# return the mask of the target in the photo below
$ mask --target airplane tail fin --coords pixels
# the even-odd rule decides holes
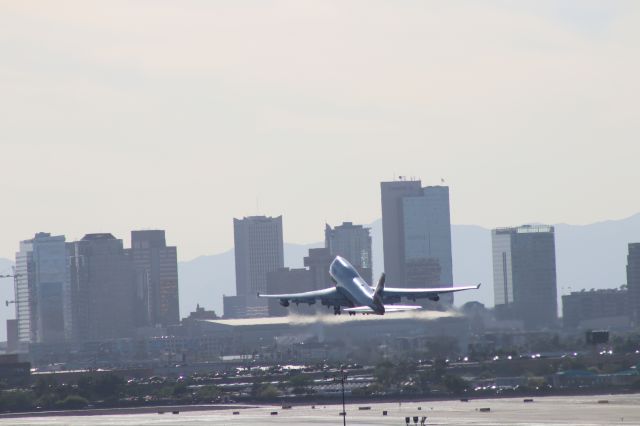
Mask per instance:
[[[376,294],[382,296],[383,292],[384,292],[384,288],[386,277],[385,273],[382,273],[382,274],[379,279],[375,289],[374,298]]]

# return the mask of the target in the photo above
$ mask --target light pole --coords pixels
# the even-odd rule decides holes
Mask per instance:
[[[346,374],[342,368],[341,367],[340,376],[342,395],[342,403],[343,409],[342,413],[343,421],[343,426],[346,426],[346,417],[345,398],[345,394],[344,383],[346,378]]]

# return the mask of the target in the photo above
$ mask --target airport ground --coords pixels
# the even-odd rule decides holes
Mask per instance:
[[[410,424],[414,425],[413,418],[417,416],[419,425],[423,416],[427,417],[425,425],[516,425],[520,426],[559,425],[593,426],[600,425],[640,425],[640,394],[628,395],[599,395],[572,397],[539,397],[525,403],[523,398],[479,399],[463,402],[459,400],[397,403],[359,404],[347,405],[347,425],[405,425],[406,416],[410,418]],[[276,425],[308,425],[323,426],[343,424],[339,415],[342,407],[338,405],[320,406],[295,406],[290,409],[283,409],[279,406],[262,406],[254,408],[231,408],[220,410],[181,411],[177,414],[168,411],[140,414],[109,414],[89,417],[68,415],[63,416],[29,417],[0,419],[0,425],[83,425],[89,422],[95,426],[106,425],[144,425],[151,424],[174,425]]]

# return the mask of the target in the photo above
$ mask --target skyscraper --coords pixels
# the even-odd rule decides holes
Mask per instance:
[[[450,211],[449,202],[449,188],[445,186],[434,186],[422,187],[420,180],[401,180],[381,183],[384,259],[387,282],[393,285],[413,287],[449,287],[453,285],[452,268]],[[441,301],[449,304],[453,302],[453,295],[443,295]]]
[[[340,225],[333,228],[327,224],[325,227],[325,247],[329,249],[331,257],[341,256],[348,260],[356,269],[367,283],[372,283],[372,261],[370,228],[366,228],[361,225],[355,225],[351,222],[345,222]]]
[[[405,284],[405,245],[403,203],[404,197],[416,197],[422,195],[422,191],[421,182],[413,180],[409,181],[403,180],[398,181],[386,182],[381,182],[382,225],[383,233],[384,270],[386,274],[387,282],[394,285],[400,286]]]
[[[16,254],[15,306],[16,312],[18,340],[19,344],[62,341],[71,337],[71,301],[69,277],[67,267],[64,236],[52,236],[48,233],[37,233],[33,239],[22,241],[20,245],[20,250]]]
[[[87,234],[79,241],[66,244],[69,262],[72,302],[73,309],[72,314],[75,337],[81,341],[98,340],[132,336],[134,329],[134,302],[135,298],[134,285],[135,277],[133,265],[130,257],[124,250],[122,241],[107,233]]]
[[[495,305],[498,312],[515,319],[522,320],[526,328],[540,328],[554,326],[557,321],[557,292],[554,230],[552,226],[540,225],[532,226],[526,225],[518,227],[493,229],[492,235],[494,290]]]
[[[236,272],[236,295],[244,301],[245,311],[243,316],[251,317],[268,316],[266,299],[257,298],[257,292],[266,293],[267,273],[276,271],[284,266],[282,217],[252,216],[234,220],[235,264]]]
[[[158,325],[166,326],[180,323],[179,308],[178,280],[177,261],[177,250],[175,246],[166,246],[165,230],[131,231],[131,249],[127,250],[131,257],[136,273],[136,299],[139,306],[136,310],[137,324],[153,326]]]
[[[629,292],[630,300],[629,308],[631,316],[636,325],[640,324],[640,243],[630,243],[628,246],[628,251],[626,271],[627,275],[627,287]]]
[[[317,290],[330,287],[333,285],[329,271],[330,265],[333,259],[328,248],[312,248],[308,250],[308,255],[303,260],[305,268],[307,266],[313,277],[313,289]]]

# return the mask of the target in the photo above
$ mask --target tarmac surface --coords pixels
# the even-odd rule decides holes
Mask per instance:
[[[589,426],[598,425],[640,425],[640,394],[634,395],[611,395],[564,397],[540,397],[525,403],[523,398],[497,399],[473,399],[468,402],[457,401],[438,401],[347,405],[347,425],[406,425],[405,418],[410,416],[410,425],[414,424],[413,417],[418,415],[418,425],[424,415],[427,425],[573,425]],[[319,426],[342,425],[341,406],[333,405],[313,407],[309,406],[294,406],[290,409],[283,409],[279,406],[268,406],[238,409],[239,414],[232,414],[236,409],[209,411],[183,411],[178,414],[166,413],[83,416],[59,416],[14,418],[0,420],[0,425],[149,425],[153,424],[166,425],[311,425]],[[489,408],[490,412],[480,412],[481,408]],[[371,407],[360,411],[359,407]],[[383,409],[389,413],[383,417]],[[277,415],[270,414],[277,411]]]

